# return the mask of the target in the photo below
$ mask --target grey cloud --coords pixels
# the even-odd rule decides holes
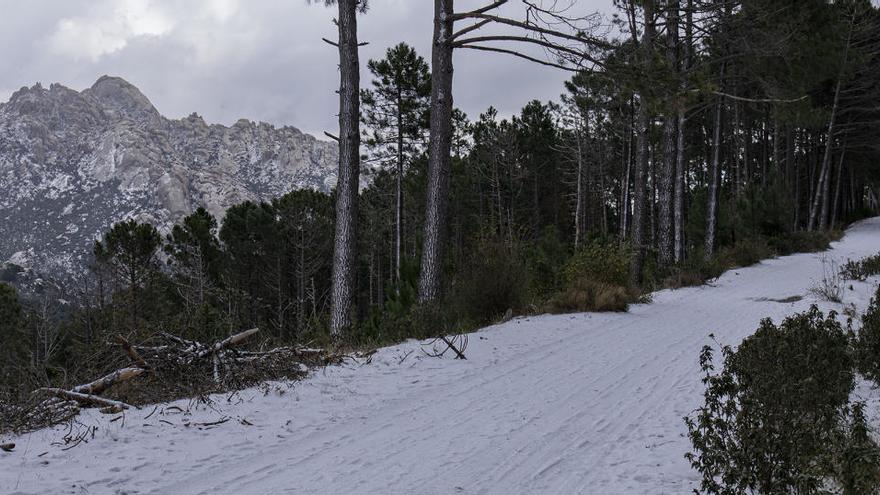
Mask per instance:
[[[48,0],[32,1],[2,0],[0,26],[0,102],[24,84],[59,82],[78,90],[89,86],[102,74],[120,75],[140,88],[164,115],[180,118],[196,111],[208,121],[230,124],[241,118],[294,126],[316,135],[336,127],[336,52],[320,38],[334,38],[333,10],[301,0]],[[529,99],[556,99],[568,74],[501,55],[461,51],[456,54],[455,102],[473,118],[492,104],[503,115],[515,114]],[[433,2],[426,0],[373,0],[369,13],[359,18],[359,38],[370,43],[361,50],[362,68],[368,59],[382,57],[386,48],[403,40],[412,45],[426,58],[430,59]],[[580,0],[577,8],[610,10],[610,0]],[[361,84],[370,83],[365,67]],[[463,8],[482,3],[461,1]]]

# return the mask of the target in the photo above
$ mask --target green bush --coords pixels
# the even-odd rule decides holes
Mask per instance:
[[[530,274],[530,295],[539,297],[544,294],[551,292],[560,286],[564,277],[563,270],[571,254],[569,246],[560,236],[559,232],[554,228],[549,227],[544,229],[539,237],[534,241],[527,244],[524,250],[524,257],[527,268]]]
[[[685,418],[693,448],[687,457],[702,476],[701,489],[705,493],[724,494],[753,493],[823,493],[829,480],[844,484],[841,456],[851,444],[845,436],[849,396],[854,387],[853,361],[848,351],[848,336],[831,312],[826,318],[814,305],[809,311],[787,318],[778,327],[768,319],[763,320],[755,334],[745,339],[736,351],[723,347],[724,363],[721,372],[714,372],[712,347],[704,347],[700,359],[705,384],[704,403],[693,417]]]
[[[880,253],[875,255],[866,257],[856,261],[852,260],[848,260],[841,269],[841,275],[848,280],[856,280],[865,281],[868,277],[880,274]]]
[[[530,284],[530,273],[526,267],[522,253],[518,246],[500,242],[485,242],[478,246],[474,253],[456,273],[447,291],[445,299],[445,308],[450,314],[452,319],[472,321],[478,323],[487,323],[495,320],[510,309],[517,313],[528,305],[528,288]]]
[[[555,313],[586,311],[626,311],[628,304],[635,299],[628,287],[630,257],[629,250],[619,247],[616,243],[593,240],[582,245],[567,262],[563,268],[563,286],[546,300],[543,309],[548,312]]]
[[[783,256],[795,253],[824,251],[829,248],[831,242],[839,239],[842,235],[842,231],[799,231],[779,234],[768,238],[767,243],[772,250],[777,254]]]
[[[877,494],[880,487],[880,450],[870,435],[869,429],[864,411],[865,403],[858,402],[851,407],[842,419],[843,427],[843,434],[838,437],[840,443],[834,446],[835,450],[835,478],[843,494],[852,495]]]
[[[752,237],[760,237],[767,238],[787,234],[791,229],[791,212],[794,206],[790,196],[783,181],[772,179],[765,184],[749,184],[737,197],[731,204],[730,221],[730,227],[731,234],[735,240]]]
[[[0,344],[0,385],[0,400],[7,393],[13,393],[21,386],[20,379],[25,373],[29,357],[25,343],[27,336],[24,331],[24,314],[16,290],[11,286],[0,282]]]
[[[753,238],[749,238],[732,245],[723,247],[718,254],[718,258],[723,266],[730,267],[744,267],[753,265],[774,255],[773,251],[763,239]]]
[[[586,243],[574,254],[563,269],[564,276],[567,283],[571,283],[583,279],[587,279],[594,282],[626,287],[629,280],[630,256],[629,250],[619,247],[616,243],[595,240]]]
[[[854,343],[855,355],[859,370],[867,377],[880,385],[880,285],[877,290],[862,318],[862,325],[856,336]]]

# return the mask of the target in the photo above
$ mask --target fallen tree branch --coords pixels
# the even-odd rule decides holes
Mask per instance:
[[[129,367],[118,370],[90,383],[79,385],[71,389],[72,392],[90,395],[94,395],[99,394],[114,385],[121,382],[129,380],[138,376],[146,371],[141,368]]]
[[[125,403],[93,395],[66,390],[58,388],[49,388],[39,388],[36,392],[48,393],[58,397],[72,400],[84,404],[91,404],[99,406],[120,408],[124,410],[135,407]]]
[[[202,358],[215,353],[227,347],[233,346],[253,335],[259,332],[259,328],[253,328],[229,337],[215,344],[211,347],[200,351],[196,353],[196,358]]]
[[[121,335],[117,335],[116,338],[117,342],[122,346],[126,353],[132,361],[145,370],[150,368],[146,362],[135,349],[128,340]]]
[[[449,348],[452,349],[457,356],[458,359],[466,360],[467,359],[463,353],[464,346],[462,346],[462,350],[455,346],[452,341],[451,341],[445,336],[440,336],[441,340],[448,345]]]

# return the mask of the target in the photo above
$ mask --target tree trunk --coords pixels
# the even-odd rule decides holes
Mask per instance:
[[[813,230],[818,226],[820,230],[825,228],[825,223],[827,219],[827,194],[830,176],[831,158],[835,120],[838,106],[841,87],[842,77],[837,82],[833,104],[825,141],[825,148],[816,188],[813,197],[813,201],[811,206],[808,227],[809,232]]]
[[[394,276],[398,286],[395,290],[399,292],[399,285],[401,277],[401,269],[403,218],[403,184],[404,164],[403,147],[404,143],[403,132],[404,132],[402,119],[403,103],[400,86],[398,84],[397,105],[397,171],[396,184],[395,231]]]
[[[583,153],[580,129],[578,128],[576,132],[577,150],[577,167],[576,190],[575,223],[575,237],[574,241],[575,249],[579,248],[579,244],[582,234],[582,223],[581,219],[583,214]]]
[[[823,230],[826,226],[828,209],[828,192],[830,184],[831,153],[834,139],[835,121],[839,105],[840,95],[845,69],[847,63],[855,17],[853,16],[849,29],[841,68],[836,86],[826,137],[825,147],[821,171],[813,203],[811,208],[808,229],[812,231],[817,224],[818,215],[818,228]]]
[[[636,125],[637,155],[634,170],[634,204],[632,218],[631,242],[633,251],[630,269],[630,275],[631,283],[635,286],[640,286],[642,281],[642,274],[645,258],[645,231],[646,179],[648,170],[649,150],[649,112],[646,91],[641,92]],[[653,21],[654,0],[645,0],[643,4],[644,26],[643,37],[640,44],[642,64],[647,75],[651,73],[653,50],[652,46],[654,30]]]
[[[622,244],[626,240],[630,222],[630,207],[631,203],[630,192],[630,182],[632,173],[634,130],[634,115],[633,117],[634,98],[630,97],[630,124],[627,130],[626,147],[624,159],[626,160],[621,190],[622,204],[620,215],[620,239]]]
[[[687,121],[684,110],[679,110],[676,129],[677,133],[676,160],[674,192],[674,261],[680,264],[684,259],[684,207],[685,185],[685,134],[684,129]]]
[[[842,173],[844,166],[844,160],[846,153],[846,141],[844,140],[841,152],[837,173],[834,198],[831,209],[831,218],[829,224],[829,228],[834,228],[837,222],[839,204],[840,202],[841,185],[842,179]]]
[[[708,193],[706,215],[706,225],[704,249],[704,259],[708,261],[714,253],[716,241],[715,237],[717,228],[718,203],[719,189],[720,184],[722,119],[723,105],[720,99],[716,104],[713,135],[713,148],[708,179]]]
[[[338,0],[339,59],[340,63],[339,164],[336,205],[336,217],[332,285],[331,335],[339,338],[344,331],[352,326],[352,308],[353,304],[357,215],[360,134],[359,127],[359,69],[356,12],[358,0]]]
[[[677,133],[676,160],[676,174],[674,190],[675,197],[674,212],[674,258],[676,263],[680,263],[684,260],[685,252],[684,245],[685,241],[684,236],[685,198],[686,190],[686,158],[685,129],[687,122],[687,117],[684,109],[679,109],[676,129]],[[685,24],[685,46],[680,69],[682,90],[687,90],[687,83],[685,79],[685,72],[690,68],[692,55],[693,25],[693,0],[688,0],[686,9]]]
[[[453,16],[454,11],[453,0],[435,0],[434,29],[432,55],[432,81],[427,198],[421,271],[419,285],[419,299],[421,303],[431,302],[437,299],[440,293],[443,235],[446,226],[449,180],[451,169],[452,113],[453,101],[452,91],[453,73],[453,48],[452,44]]]
[[[659,181],[659,221],[658,244],[658,260],[661,265],[670,265],[674,260],[674,199],[676,179],[677,150],[678,142],[677,136],[678,114],[670,111],[664,120],[664,159]],[[666,60],[670,70],[678,72],[678,0],[670,0],[667,6]]]

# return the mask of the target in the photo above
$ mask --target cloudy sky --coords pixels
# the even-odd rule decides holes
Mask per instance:
[[[164,116],[179,118],[196,111],[209,122],[231,124],[241,117],[296,127],[315,134],[335,129],[338,79],[335,49],[320,39],[336,37],[332,19],[335,9],[295,0],[0,0],[0,102],[6,101],[16,89],[39,82],[46,86],[54,81],[78,90],[88,87],[102,74],[121,76],[140,88]],[[514,113],[530,99],[556,99],[561,92],[565,73],[497,54],[464,51],[456,54],[455,103],[473,117],[492,104],[505,116]],[[429,60],[433,2],[429,0],[372,0],[369,13],[359,18],[359,37],[370,43],[361,50],[362,68],[370,58],[381,58],[388,47],[405,40]],[[610,11],[611,0],[577,0],[577,9]],[[469,9],[486,4],[486,0],[458,0],[458,9]],[[511,6],[506,13],[517,17],[519,8]],[[362,83],[369,82],[369,74],[363,74]]]

